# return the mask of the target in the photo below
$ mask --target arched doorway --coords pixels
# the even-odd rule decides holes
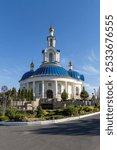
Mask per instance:
[[[46,95],[47,93],[47,98],[53,98],[53,91],[49,89],[48,91],[47,89]]]

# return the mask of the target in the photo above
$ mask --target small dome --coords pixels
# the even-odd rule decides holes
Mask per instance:
[[[84,76],[79,73],[79,72],[69,69],[68,73],[72,78],[76,78],[75,79],[84,81]]]
[[[52,65],[54,66],[50,65],[52,66],[49,65],[47,66],[43,66],[37,69],[34,74],[37,75],[45,75],[58,76],[68,76],[68,72],[62,67],[60,66],[56,66]]]
[[[31,71],[26,72],[22,77],[20,81],[23,80],[24,80],[28,78],[34,74],[34,71],[33,70],[29,70]]]
[[[30,65],[30,68],[34,68],[34,65],[33,60]]]

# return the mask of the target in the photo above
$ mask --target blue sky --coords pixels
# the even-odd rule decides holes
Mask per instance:
[[[49,28],[52,24],[53,28],[54,26],[56,39],[57,39],[56,48],[61,50],[61,62],[66,69],[68,68],[68,63],[71,59],[73,65],[73,69],[79,70],[79,72],[84,74],[85,78],[85,85],[88,91],[92,93],[95,87],[96,90],[99,86],[100,78],[100,31],[100,15],[99,0],[9,0],[0,0],[0,88],[2,85],[6,85],[10,88],[14,87],[19,88],[19,84],[18,82],[23,74],[24,73],[29,70],[29,65],[33,59],[35,64],[35,68],[38,68],[42,61],[42,55],[41,50],[47,47],[47,37],[49,33]]]

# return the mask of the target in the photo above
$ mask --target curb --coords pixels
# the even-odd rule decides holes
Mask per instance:
[[[96,112],[96,113],[89,114],[75,117],[72,117],[60,119],[53,120],[41,121],[26,122],[3,122],[5,121],[0,122],[0,125],[3,126],[34,126],[43,125],[47,125],[59,123],[64,122],[76,120],[88,117],[95,115],[100,114],[100,112]]]

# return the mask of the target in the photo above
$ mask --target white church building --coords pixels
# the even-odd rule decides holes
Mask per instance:
[[[50,27],[49,31],[49,35],[47,38],[47,48],[45,48],[42,52],[43,59],[42,63],[39,68],[35,69],[34,70],[34,65],[33,61],[30,65],[30,71],[26,72],[22,77],[19,82],[20,82],[20,89],[25,89],[29,90],[33,89],[33,95],[35,100],[38,99],[57,99],[59,102],[61,99],[61,93],[65,90],[68,94],[68,99],[79,99],[80,97],[80,93],[83,87],[84,77],[84,76],[77,71],[72,69],[72,63],[70,62],[68,66],[69,66],[69,69],[67,71],[61,64],[60,50],[56,49],[56,38],[54,35],[54,28],[52,27]]]

